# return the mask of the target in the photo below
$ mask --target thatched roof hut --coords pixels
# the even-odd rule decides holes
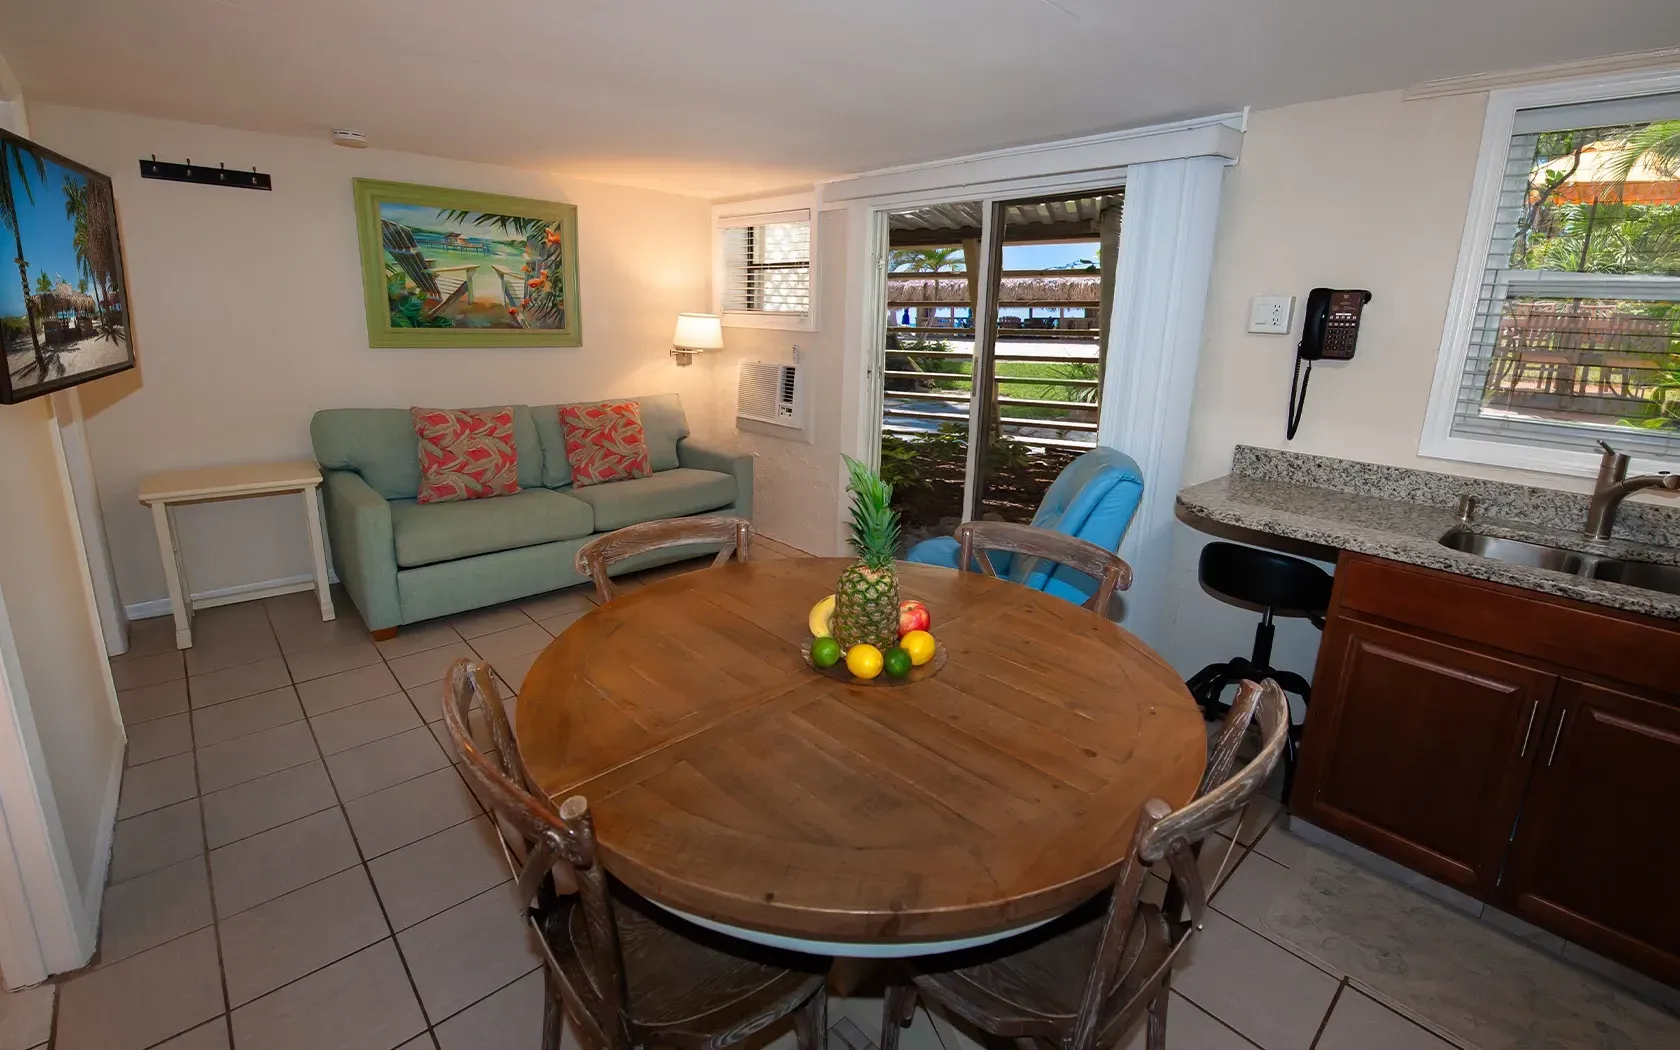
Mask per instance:
[[[80,314],[91,314],[97,312],[97,303],[93,296],[75,290],[66,282],[61,281],[50,291],[36,294],[29,297],[40,316],[49,316],[69,312]]]
[[[1097,306],[1101,298],[1101,277],[1095,272],[1072,271],[1065,275],[1004,276],[1001,281],[1000,306]],[[924,305],[969,306],[967,275],[959,272],[937,277],[921,273],[888,274],[887,299],[889,307]]]

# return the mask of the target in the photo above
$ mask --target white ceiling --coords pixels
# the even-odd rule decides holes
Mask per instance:
[[[322,135],[333,126],[362,128],[379,147],[551,170],[708,196],[738,193],[896,164],[1198,115],[1401,87],[1423,80],[1680,44],[1680,0],[672,0],[0,0],[0,43],[29,98],[284,134]]]

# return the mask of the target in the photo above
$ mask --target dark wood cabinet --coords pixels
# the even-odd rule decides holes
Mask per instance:
[[[1680,819],[1675,814],[1680,795],[1680,708],[1629,691],[1565,680],[1557,691],[1556,715],[1545,728],[1544,750],[1523,805],[1499,899],[1508,910],[1600,951],[1642,961],[1646,972],[1680,974],[1680,906],[1668,882],[1680,871]]]
[[[1515,819],[1536,747],[1533,738],[1544,722],[1556,677],[1526,666],[1345,616],[1328,628],[1322,645],[1333,650],[1320,664],[1319,691],[1327,680],[1340,700],[1326,716],[1315,703],[1311,750],[1303,754],[1292,805],[1313,823],[1368,844],[1379,841],[1386,856],[1466,892],[1492,892],[1505,854],[1507,832]]]
[[[1300,817],[1435,879],[1669,983],[1680,984],[1680,899],[1666,883],[1680,868],[1680,625],[1362,555],[1344,554],[1339,564],[1289,806]]]

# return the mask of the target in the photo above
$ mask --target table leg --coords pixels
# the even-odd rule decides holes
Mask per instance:
[[[323,621],[332,621],[336,616],[331,596],[324,542],[320,519],[318,489],[311,486],[303,489],[304,502],[315,577],[315,586]]]
[[[174,527],[174,517],[170,505],[160,502],[150,505],[168,591],[175,628],[177,649],[184,649],[192,646],[191,627],[192,611]]]

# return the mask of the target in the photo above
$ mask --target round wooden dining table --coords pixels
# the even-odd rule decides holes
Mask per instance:
[[[532,778],[555,799],[581,793],[591,805],[600,852],[608,871],[639,894],[692,921],[759,943],[862,958],[924,954],[986,943],[1050,920],[1103,889],[1126,858],[1143,802],[1159,797],[1175,808],[1191,800],[1206,763],[1205,723],[1181,680],[1159,656],[1119,626],[1068,601],[979,574],[901,563],[900,595],[926,602],[948,661],[934,677],[898,687],[841,682],[811,670],[801,657],[809,608],[830,592],[847,561],[810,558],[733,564],[677,575],[630,591],[572,623],[533,664],[519,693],[515,725],[521,753]]]

